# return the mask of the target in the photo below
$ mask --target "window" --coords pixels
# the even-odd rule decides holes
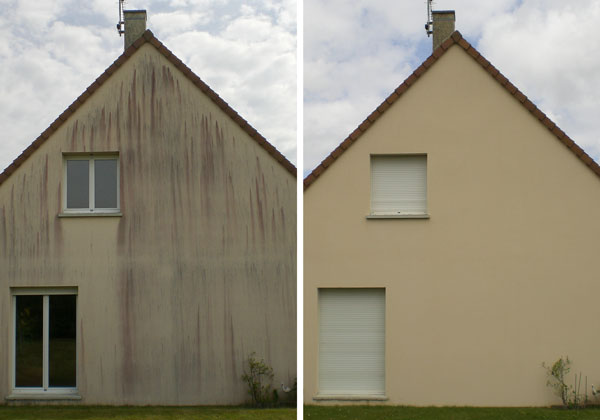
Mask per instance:
[[[56,393],[76,393],[76,338],[77,290],[61,288],[53,289],[24,289],[18,288],[12,290],[13,308],[13,390],[15,394]]]
[[[412,215],[427,215],[427,155],[371,155],[371,215],[375,216]]]
[[[93,156],[88,155],[84,156],[65,156],[65,178],[64,213],[118,213],[120,205],[119,200],[119,167],[117,155],[103,155]]]
[[[376,399],[384,399],[385,391],[385,288],[369,288],[345,289],[319,289],[319,397],[348,396],[357,396]]]

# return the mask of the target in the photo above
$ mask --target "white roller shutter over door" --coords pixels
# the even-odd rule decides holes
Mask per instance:
[[[427,157],[423,155],[376,155],[371,157],[371,213],[375,215],[380,214],[425,214],[427,210]]]
[[[385,289],[319,289],[319,395],[372,395],[376,396],[385,394]]]

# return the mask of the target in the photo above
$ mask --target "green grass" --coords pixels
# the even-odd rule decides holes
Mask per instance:
[[[233,407],[133,407],[79,406],[0,406],[0,420],[56,420],[60,419],[113,420],[135,420],[139,419],[150,420],[289,420],[296,420],[296,410],[292,408],[264,409],[256,409]]]
[[[464,407],[410,407],[388,406],[304,406],[304,420],[418,420],[462,420],[553,420],[572,419],[583,420],[600,419],[600,408],[590,408],[582,410],[566,410],[547,408],[486,408]]]

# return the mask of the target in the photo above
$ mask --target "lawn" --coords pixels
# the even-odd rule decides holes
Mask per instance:
[[[553,420],[572,419],[583,420],[600,419],[600,408],[591,408],[583,410],[565,410],[546,408],[485,408],[463,407],[427,407],[419,408],[415,407],[373,406],[304,406],[304,419],[317,420],[421,420]]]
[[[264,409],[254,409],[234,407],[131,407],[65,406],[0,406],[0,420],[56,420],[60,419],[113,420],[135,420],[139,419],[150,420],[296,420],[296,410],[292,408]]]

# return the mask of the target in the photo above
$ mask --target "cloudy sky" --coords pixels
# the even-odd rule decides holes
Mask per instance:
[[[424,26],[427,17],[426,0],[304,0],[304,176],[314,168],[349,134],[417,67],[431,54],[431,39],[426,36]],[[593,158],[600,162],[600,33],[597,26],[600,21],[600,0],[565,1],[561,0],[436,0],[433,10],[456,10],[456,29]]]
[[[132,0],[125,2],[125,9],[146,9],[148,13],[148,28],[174,53],[292,162],[296,163],[296,0]],[[67,108],[123,51],[123,38],[119,37],[115,27],[118,20],[118,0],[90,0],[85,2],[70,0],[0,0],[0,173]]]

